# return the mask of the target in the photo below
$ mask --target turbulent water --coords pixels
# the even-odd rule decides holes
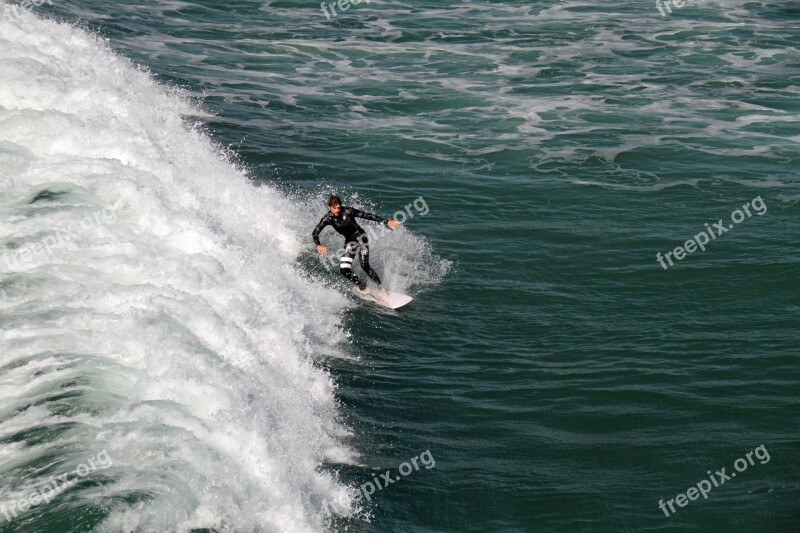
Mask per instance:
[[[0,7],[0,531],[636,531],[658,529],[705,531],[797,531],[800,526],[800,415],[798,202],[800,190],[800,3],[783,2],[543,2],[363,1],[343,8],[296,1],[53,2]],[[373,264],[390,289],[410,293],[416,300],[395,314],[354,299],[334,262],[316,256],[309,236],[333,191],[350,205],[403,220],[405,228],[387,233],[368,222]],[[333,252],[343,244],[330,228],[321,239]]]

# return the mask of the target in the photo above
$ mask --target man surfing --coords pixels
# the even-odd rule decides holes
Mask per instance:
[[[320,221],[313,231],[312,236],[318,252],[324,255],[328,253],[327,248],[320,243],[319,235],[324,228],[330,224],[337,232],[345,237],[344,255],[340,259],[340,272],[348,279],[359,288],[362,293],[366,293],[366,280],[360,280],[352,270],[352,263],[357,252],[359,253],[359,262],[362,269],[377,286],[381,290],[381,280],[369,263],[369,255],[368,240],[363,229],[356,223],[355,218],[361,218],[383,223],[392,229],[402,226],[398,220],[387,220],[374,214],[368,213],[352,207],[342,206],[339,196],[333,195],[329,198],[328,205],[329,212]]]

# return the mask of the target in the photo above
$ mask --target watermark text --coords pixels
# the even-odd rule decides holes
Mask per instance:
[[[748,467],[755,464],[753,456],[759,459],[760,464],[765,464],[770,461],[770,457],[769,453],[763,444],[754,450],[746,453],[744,457],[738,458],[734,463],[734,471],[727,475],[725,467],[715,472],[707,471],[709,478],[702,480],[690,488],[684,493],[680,493],[674,498],[667,500],[665,504],[663,499],[659,499],[659,507],[664,513],[666,517],[672,516],[676,511],[674,504],[678,505],[678,507],[685,507],[689,501],[693,501],[698,500],[701,494],[704,499],[708,499],[708,493],[714,488],[719,487],[736,476],[737,474],[745,471]]]
[[[26,512],[44,502],[48,504],[60,494],[78,483],[78,478],[82,478],[95,471],[109,468],[113,464],[108,452],[104,450],[95,456],[89,459],[87,464],[82,463],[72,472],[73,478],[69,480],[70,472],[57,476],[53,476],[42,486],[36,491],[31,493],[26,497],[8,506],[0,506],[0,512],[7,521],[17,518],[18,514]]]
[[[722,219],[710,226],[705,222],[705,231],[700,232],[680,246],[671,251],[666,252],[662,257],[661,251],[656,254],[656,258],[665,271],[669,268],[664,261],[666,259],[670,266],[674,266],[671,256],[679,261],[684,259],[687,253],[694,253],[698,248],[704,252],[708,243],[732,229],[736,223],[737,225],[753,215],[750,210],[751,206],[757,215],[761,216],[767,212],[767,207],[760,195],[749,202],[743,205],[741,209],[737,209],[732,212],[730,217],[733,223],[726,226]]]

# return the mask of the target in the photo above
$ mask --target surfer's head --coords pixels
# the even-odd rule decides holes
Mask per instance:
[[[341,209],[341,201],[339,197],[335,195],[331,195],[328,201],[328,207],[331,213],[335,216],[339,216]]]

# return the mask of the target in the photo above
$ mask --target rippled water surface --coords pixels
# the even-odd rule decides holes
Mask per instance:
[[[689,2],[663,17],[654,2],[362,2],[327,18],[316,1],[54,2],[21,14],[5,6],[0,26],[0,399],[0,527],[4,531],[644,531],[797,531],[800,526],[799,336],[800,5],[796,2]],[[405,219],[405,229],[372,238],[372,262],[391,289],[410,293],[416,300],[397,313],[384,313],[350,296],[335,266],[314,255],[310,234],[331,191],[366,210]],[[105,451],[112,464],[91,470],[51,501],[24,511],[12,506]],[[322,239],[334,251],[342,243],[330,228]],[[688,490],[715,480],[706,498]]]

